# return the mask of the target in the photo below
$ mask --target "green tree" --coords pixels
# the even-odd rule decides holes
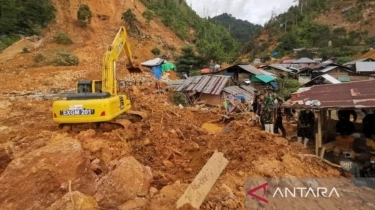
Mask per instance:
[[[339,57],[336,61],[336,63],[341,64],[342,64],[352,61],[352,58],[347,56],[343,57]]]
[[[92,13],[88,5],[86,4],[81,4],[79,7],[78,11],[77,9],[77,18],[79,22],[79,23],[82,27],[86,26],[91,23]]]
[[[142,14],[142,15],[146,20],[148,25],[150,24],[151,20],[155,17],[155,13],[151,10],[147,9],[149,10],[144,11]]]
[[[182,54],[176,58],[176,66],[178,70],[178,71],[182,71],[189,72],[189,71],[198,69],[199,67],[202,63],[202,59],[198,56],[195,54],[194,49],[190,46],[186,46],[182,48],[181,47]]]
[[[128,9],[127,11],[123,13],[121,19],[125,21],[131,28],[134,27],[134,22],[137,21],[136,15],[135,15],[131,9]]]
[[[161,52],[159,48],[156,47],[152,49],[151,52],[153,54],[157,56],[158,54],[159,56]]]

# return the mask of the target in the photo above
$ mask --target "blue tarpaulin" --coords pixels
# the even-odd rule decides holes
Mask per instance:
[[[159,80],[161,79],[162,73],[162,69],[161,65],[157,66],[156,66],[151,69],[153,70],[151,70],[155,77]]]
[[[274,89],[278,89],[278,84],[275,82],[270,82],[270,84]]]

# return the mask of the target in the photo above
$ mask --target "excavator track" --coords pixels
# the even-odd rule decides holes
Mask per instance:
[[[106,122],[89,123],[73,124],[59,124],[59,129],[65,129],[69,131],[79,132],[82,131],[93,129],[99,132],[108,132],[119,129],[123,129],[128,126],[129,126],[129,123],[133,123],[142,121],[142,120],[147,118],[147,114],[143,112],[130,110],[129,111],[117,117],[115,120]]]
[[[93,129],[100,132],[108,132],[119,129],[124,129],[125,127],[121,123],[113,122],[101,122],[97,123],[92,123],[72,124],[59,124],[59,128],[62,129],[66,129],[69,131],[73,131],[77,132],[84,131],[91,129]]]

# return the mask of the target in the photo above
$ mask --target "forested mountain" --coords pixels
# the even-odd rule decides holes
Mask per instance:
[[[227,29],[230,33],[234,39],[235,39],[242,44],[244,44],[248,42],[254,35],[256,33],[262,29],[261,25],[251,23],[247,21],[239,19],[237,19],[230,14],[225,13],[220,15],[219,15],[212,18],[213,21],[218,24],[221,25]]]
[[[212,20],[199,17],[189,6],[184,0],[142,0],[140,1],[159,17],[165,25],[173,30],[181,38],[195,45],[200,56],[205,60],[212,60],[220,62],[232,62],[237,58],[239,45],[237,41],[235,41],[226,29],[222,26],[217,24]]]
[[[320,56],[324,58],[333,57],[342,57],[351,56],[359,52],[367,49],[374,44],[375,31],[372,26],[375,20],[370,9],[375,7],[375,1],[359,0],[347,0],[343,1],[333,0],[300,0],[296,6],[290,7],[288,11],[278,15],[274,14],[261,32],[248,43],[243,52],[249,55],[250,59],[257,57],[266,60],[273,56],[277,58],[293,53],[293,49],[300,48],[316,48],[306,56]]]

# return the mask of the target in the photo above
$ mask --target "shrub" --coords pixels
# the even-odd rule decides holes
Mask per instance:
[[[66,50],[60,50],[55,54],[53,60],[52,58],[51,64],[53,64],[56,66],[75,66],[79,64],[79,60],[77,56],[70,52]]]
[[[36,55],[33,59],[34,62],[36,63],[40,63],[44,61],[46,60],[44,59],[46,59],[44,55],[39,53],[39,54]]]
[[[187,105],[187,101],[186,97],[183,93],[179,92],[173,92],[173,93],[170,99],[173,104],[178,105],[180,104],[184,106]]]
[[[160,55],[161,52],[159,48],[156,47],[152,49],[151,52],[152,54],[156,55]]]
[[[20,40],[20,36],[16,35],[8,35],[8,36],[0,38],[0,51],[1,51],[8,47],[19,40]]]
[[[59,30],[60,31],[56,31],[53,38],[56,43],[58,44],[62,44],[66,45],[68,44],[72,44],[73,42],[69,36],[65,33],[64,32]]]
[[[80,26],[84,27],[85,26],[91,23],[92,13],[88,5],[85,4],[81,4],[77,12],[77,18],[79,22]]]
[[[143,12],[142,15],[146,20],[148,25],[150,24],[151,20],[155,17],[155,13],[151,10],[147,10]]]
[[[27,47],[25,47],[22,49],[22,53],[29,53],[29,51]]]

